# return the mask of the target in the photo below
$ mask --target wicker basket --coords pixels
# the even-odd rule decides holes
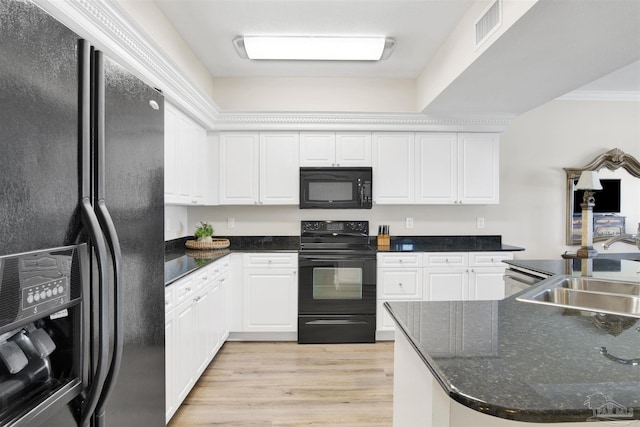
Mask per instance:
[[[194,240],[188,240],[185,242],[185,246],[190,249],[208,250],[215,249],[221,249],[229,247],[230,243],[229,239],[223,239],[215,238],[210,242],[205,242]]]

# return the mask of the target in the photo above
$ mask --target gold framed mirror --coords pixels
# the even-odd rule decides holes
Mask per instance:
[[[599,171],[604,168],[613,171],[620,169],[625,169],[631,177],[640,178],[640,163],[632,156],[617,148],[614,148],[599,156],[586,165],[580,168],[564,168],[566,175],[566,237],[567,245],[581,245],[581,240],[580,233],[576,233],[577,225],[576,221],[581,221],[581,217],[574,216],[574,203],[575,183],[583,171]],[[593,241],[603,241],[613,236],[599,236],[594,233]],[[623,240],[629,243],[635,243],[633,240],[627,239]],[[622,233],[626,232],[622,229]]]

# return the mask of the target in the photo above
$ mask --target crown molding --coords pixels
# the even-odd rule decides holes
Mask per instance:
[[[127,11],[116,1],[98,0],[33,0],[37,5],[82,37],[133,73],[148,84],[161,90],[167,100],[178,107],[207,128],[212,128],[220,111],[215,103],[193,84],[166,53],[145,32],[129,15]]]
[[[367,113],[319,112],[221,112],[218,117],[214,129],[223,131],[232,130],[353,130],[396,131],[400,130],[413,131],[464,131],[487,132],[503,132],[513,116],[495,117],[466,117],[436,118],[417,113]]]
[[[629,101],[640,102],[640,91],[605,91],[583,90],[576,90],[557,98],[557,100],[564,101]]]
[[[421,113],[404,113],[300,112],[225,112],[220,110],[213,100],[195,85],[155,41],[147,35],[145,31],[117,1],[101,0],[32,0],[39,6],[54,17],[147,83],[161,90],[167,100],[197,121],[208,130],[330,130],[423,131],[457,131],[502,132],[513,117],[431,117]]]

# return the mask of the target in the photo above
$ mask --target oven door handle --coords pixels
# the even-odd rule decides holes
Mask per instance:
[[[343,255],[315,255],[311,256],[299,255],[299,262],[305,262],[310,263],[342,261],[352,261],[361,262],[375,260],[375,257],[368,258],[360,256],[350,256],[345,254]]]
[[[328,319],[324,320],[316,320],[305,322],[306,325],[344,325],[367,324],[367,322],[365,321],[348,320],[344,319],[339,320],[333,319]]]

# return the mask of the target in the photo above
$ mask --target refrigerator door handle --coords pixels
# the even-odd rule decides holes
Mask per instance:
[[[94,137],[94,149],[96,154],[95,169],[95,188],[96,200],[94,204],[94,208],[110,249],[113,268],[113,281],[112,285],[113,301],[113,323],[112,327],[113,345],[111,362],[104,386],[95,411],[95,426],[105,426],[105,408],[109,395],[113,389],[119,372],[122,358],[123,340],[123,322],[121,310],[122,305],[121,284],[122,255],[118,235],[105,201],[105,92],[104,59],[102,52],[95,50],[93,59],[94,63],[94,94],[95,98],[94,107],[95,126]]]
[[[96,366],[80,410],[80,426],[88,426],[101,394],[107,374],[109,339],[109,313],[106,303],[108,299],[107,250],[104,236],[101,230],[99,222],[91,204],[90,194],[91,190],[91,132],[90,59],[90,44],[84,40],[79,40],[79,46],[81,111],[80,112],[81,177],[81,191],[80,210],[82,215],[83,223],[89,234],[97,261],[98,267],[98,290],[99,308],[97,321],[99,330],[98,353],[95,360]]]

